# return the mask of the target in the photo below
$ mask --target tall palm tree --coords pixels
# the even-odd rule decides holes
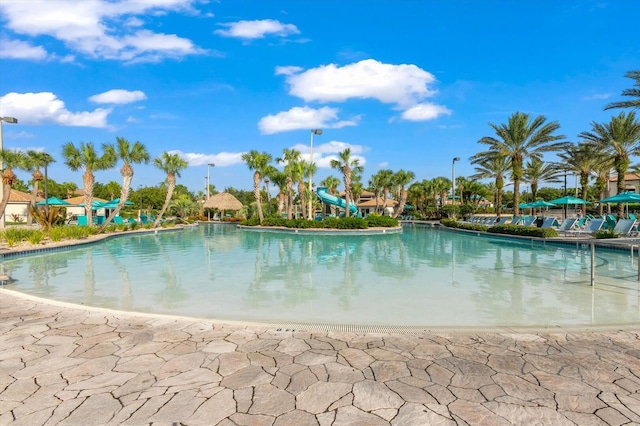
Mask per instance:
[[[630,100],[615,102],[608,104],[604,109],[606,110],[616,108],[631,108],[640,109],[640,69],[636,70],[628,71],[624,76],[636,81],[633,84],[637,87],[623,90],[622,96],[627,96],[633,98]]]
[[[274,168],[273,169],[269,168],[269,174],[272,184],[276,185],[279,189],[278,195],[276,196],[278,203],[277,213],[280,218],[282,214],[286,209],[287,198],[286,193],[286,184],[287,182],[286,175],[282,172]]]
[[[116,137],[116,146],[106,144],[102,145],[104,150],[115,150],[115,156],[123,161],[123,165],[120,171],[123,179],[123,183],[121,189],[120,200],[117,206],[108,217],[100,229],[101,233],[114,218],[118,215],[128,198],[134,173],[131,163],[139,164],[143,163],[148,164],[150,157],[145,145],[137,141],[132,144],[126,139],[122,137]]]
[[[377,175],[382,187],[383,204],[382,208],[383,212],[386,210],[387,204],[388,196],[391,190],[391,187],[393,183],[392,179],[394,174],[392,170],[388,169],[383,169],[378,171]]]
[[[359,160],[351,158],[351,152],[350,148],[347,148],[338,154],[338,159],[331,160],[330,164],[332,168],[342,171],[344,184],[345,184],[345,217],[350,217],[350,205],[352,198],[352,173],[360,173],[363,167],[359,164]]]
[[[37,198],[39,191],[39,183],[45,179],[40,169],[55,161],[55,159],[48,153],[40,151],[29,150],[26,154],[25,163],[25,170],[32,172],[32,180],[33,184],[32,187],[30,205],[35,208]],[[32,216],[28,214],[27,224],[31,225],[33,220]]]
[[[158,157],[154,159],[154,166],[166,173],[167,194],[163,205],[153,225],[154,227],[158,226],[171,201],[176,184],[176,177],[181,177],[181,172],[188,167],[188,162],[182,158],[177,154],[171,154],[165,151]]]
[[[293,207],[294,203],[293,188],[293,183],[297,180],[297,176],[295,176],[296,169],[295,164],[301,160],[301,153],[294,149],[285,148],[283,151],[283,156],[276,158],[276,162],[280,164],[285,164],[284,172],[285,176],[287,203],[286,205],[287,219],[291,220],[293,216]]]
[[[379,200],[380,194],[384,187],[383,180],[382,176],[381,176],[380,171],[372,175],[369,181],[369,190],[374,193],[375,203],[375,212],[377,213],[379,209]]]
[[[560,182],[559,176],[562,171],[554,164],[546,163],[539,159],[533,158],[527,163],[522,177],[530,184],[533,200],[536,200],[538,190],[540,183],[547,182],[551,182],[555,183]]]
[[[560,126],[557,122],[546,123],[546,118],[541,115],[533,119],[526,113],[517,112],[509,117],[508,123],[497,125],[489,122],[490,127],[494,129],[497,137],[484,136],[478,142],[488,145],[490,152],[504,156],[509,160],[514,186],[514,214],[519,215],[520,182],[523,177],[524,162],[528,159],[541,159],[544,152],[560,151],[567,146],[567,142],[555,142],[565,138],[565,135],[554,135]],[[485,153],[475,154],[481,156]]]
[[[471,157],[471,163],[476,165],[475,169],[476,173],[470,177],[474,180],[481,179],[493,179],[495,184],[494,202],[496,206],[496,213],[499,218],[501,215],[503,190],[505,185],[505,178],[510,169],[510,164],[506,156],[490,152],[486,152],[482,155],[478,155]]]
[[[617,174],[617,193],[620,194],[624,192],[625,188],[625,175],[630,165],[630,157],[640,155],[640,122],[637,120],[634,112],[630,112],[628,115],[623,112],[616,116],[614,116],[609,123],[600,123],[592,122],[592,131],[579,133],[579,137],[583,138],[588,143],[593,144],[596,148],[608,153],[613,157],[613,166]],[[618,207],[618,217],[624,216],[624,204],[620,203]]]
[[[65,164],[73,171],[84,169],[83,179],[84,193],[85,213],[87,220],[87,226],[92,226],[92,212],[93,192],[95,181],[94,171],[106,170],[114,167],[117,160],[114,150],[106,150],[102,155],[98,155],[92,142],[85,143],[81,142],[77,148],[71,141],[63,145],[63,156],[65,160]]]
[[[4,169],[2,172],[3,195],[0,204],[0,218],[4,216],[5,212],[10,196],[11,191],[14,184],[18,179],[13,170],[16,169],[23,169],[25,165],[26,156],[22,151],[0,150],[0,159],[3,164],[4,162]]]
[[[433,188],[433,192],[436,202],[436,206],[438,197],[440,201],[440,208],[443,206],[447,196],[447,194],[452,185],[450,179],[443,177],[437,177],[432,179]]]
[[[337,188],[340,183],[340,179],[334,176],[330,175],[320,182],[320,186],[326,187],[329,194],[334,195],[337,193]],[[334,205],[330,205],[331,214],[336,214]],[[325,211],[323,207],[323,212]]]
[[[569,146],[565,152],[559,154],[558,157],[562,160],[562,164],[569,170],[578,174],[581,186],[581,198],[586,200],[588,195],[588,188],[589,180],[600,163],[607,161],[601,150],[595,148],[592,144],[584,143]],[[607,168],[611,169],[611,163]]]
[[[264,222],[264,215],[262,209],[260,187],[261,179],[270,163],[272,160],[272,155],[265,152],[260,153],[256,150],[252,150],[247,153],[242,154],[242,160],[246,163],[250,170],[254,171],[253,181],[254,179],[254,196],[256,200],[256,204],[260,223]]]
[[[397,218],[404,209],[407,199],[407,192],[406,188],[415,178],[415,173],[401,169],[394,174],[393,180],[400,189],[400,197],[399,202],[393,215],[394,218]]]

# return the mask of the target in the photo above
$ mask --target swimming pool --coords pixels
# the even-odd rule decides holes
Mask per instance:
[[[590,287],[590,251],[570,247],[476,235],[429,227],[405,226],[402,234],[353,236],[345,235],[299,235],[268,232],[249,232],[224,224],[204,224],[184,231],[143,234],[113,238],[100,243],[39,254],[6,258],[1,261],[0,272],[9,273],[14,280],[7,288],[53,300],[114,309],[226,320],[275,323],[305,323],[439,327],[448,326],[465,327],[603,325],[640,321],[640,291],[637,279],[637,262],[627,252],[597,251],[596,287]]]

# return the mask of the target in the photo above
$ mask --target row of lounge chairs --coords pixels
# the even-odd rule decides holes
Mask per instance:
[[[638,229],[639,221],[634,217],[618,220],[612,215],[608,215],[603,218],[590,217],[574,218],[567,218],[561,223],[558,222],[556,217],[547,217],[540,220],[534,216],[514,217],[512,218],[508,216],[499,218],[496,216],[472,216],[466,223],[478,224],[489,226],[505,225],[506,224],[526,226],[537,226],[541,228],[551,228],[555,229],[564,236],[592,236],[602,229],[612,229],[615,234],[622,237],[629,237],[638,235],[640,233]]]

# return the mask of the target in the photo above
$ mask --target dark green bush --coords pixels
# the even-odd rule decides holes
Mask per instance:
[[[487,232],[491,233],[502,234],[525,236],[529,237],[550,238],[558,237],[558,234],[556,230],[552,228],[539,228],[531,226],[511,225],[501,225],[497,226],[488,227]]]
[[[398,227],[398,218],[393,218],[389,216],[373,215],[369,215],[364,219],[367,223],[368,227]]]
[[[595,238],[598,239],[606,239],[617,238],[618,234],[615,233],[613,229],[601,229],[595,233]]]
[[[474,224],[459,222],[455,220],[447,219],[441,219],[440,223],[447,227],[454,228],[469,230],[477,231],[486,232],[488,228],[488,226],[478,224]]]
[[[241,225],[248,226],[256,226],[260,225],[259,220],[260,219],[256,217],[252,217],[240,223]]]

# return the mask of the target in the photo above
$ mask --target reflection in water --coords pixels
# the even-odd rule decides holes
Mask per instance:
[[[24,292],[69,302],[131,310],[223,319],[405,325],[459,325],[474,326],[614,323],[640,320],[640,294],[636,280],[637,264],[625,253],[599,252],[597,256],[597,287],[589,287],[589,251],[443,230],[407,226],[402,234],[357,236],[339,235],[306,235],[243,231],[227,224],[210,224],[188,230],[115,238],[96,245],[17,258],[3,259],[0,264],[16,281],[7,286]]]

